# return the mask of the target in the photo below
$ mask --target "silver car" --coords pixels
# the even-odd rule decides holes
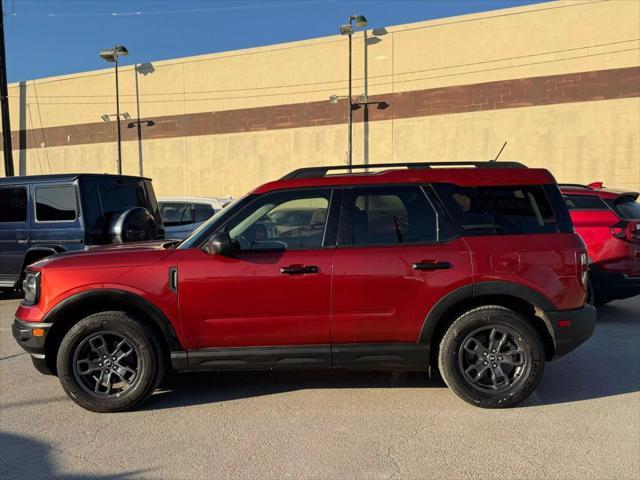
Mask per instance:
[[[184,239],[192,232],[204,222],[227,205],[233,200],[231,197],[217,197],[213,198],[201,197],[165,197],[158,200],[161,214],[165,228],[165,239]]]

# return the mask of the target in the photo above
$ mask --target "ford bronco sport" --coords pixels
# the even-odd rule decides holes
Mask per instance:
[[[566,204],[552,175],[544,169],[529,169],[517,163],[472,162],[463,164],[422,163],[337,167],[305,168],[260,187],[218,213],[181,243],[157,242],[98,247],[81,253],[61,254],[29,266],[25,282],[25,299],[18,309],[12,333],[41,371],[56,374],[70,397],[83,408],[103,413],[133,408],[152,395],[168,366],[178,371],[332,367],[358,369],[439,370],[448,386],[462,399],[480,407],[507,407],[522,401],[533,392],[542,376],[545,361],[561,357],[589,338],[595,325],[595,308],[586,303],[588,269],[585,245],[573,229]],[[282,214],[296,209],[313,211],[318,221],[303,219],[300,226],[277,223]]]
[[[57,174],[49,175],[7,177],[0,179],[0,288],[11,289],[20,286],[25,267],[42,258],[64,251],[82,250],[88,246],[147,239],[165,238],[159,210],[150,179],[138,177],[103,174]]]
[[[601,182],[595,182],[587,186],[574,184],[559,185],[565,197],[576,232],[582,237],[587,247],[590,266],[590,300],[594,305],[603,304],[615,299],[622,299],[640,295],[640,205],[637,192],[604,188]]]

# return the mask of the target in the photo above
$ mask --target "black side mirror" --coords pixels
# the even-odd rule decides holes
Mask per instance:
[[[219,255],[226,256],[230,256],[234,250],[232,241],[228,233],[229,232],[219,232],[214,235],[210,240],[208,244],[208,250],[212,253]]]

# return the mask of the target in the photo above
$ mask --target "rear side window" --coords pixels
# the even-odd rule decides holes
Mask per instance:
[[[626,220],[640,220],[640,205],[633,196],[623,196],[616,199],[613,203],[613,207],[617,214],[622,218]]]
[[[40,222],[55,221],[73,221],[77,218],[76,211],[76,202],[75,187],[71,185],[63,186],[41,187],[35,189],[36,216],[36,220]]]
[[[565,195],[566,204],[569,210],[608,210],[607,206],[599,197],[595,196],[573,195]]]
[[[358,188],[345,192],[344,199],[343,213],[340,223],[339,243],[343,245],[388,245],[437,242],[438,238],[438,216],[421,187],[399,187],[380,187]]]
[[[2,187],[0,190],[0,223],[17,222],[22,222],[26,221],[27,215],[27,193],[25,187]]]
[[[554,213],[543,186],[539,185],[472,187],[463,187],[452,184],[434,184],[433,187],[456,224],[468,235],[487,235],[502,234],[506,235],[521,234],[551,233],[559,231]]]

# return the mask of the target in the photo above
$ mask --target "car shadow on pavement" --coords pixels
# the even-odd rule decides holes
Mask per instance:
[[[21,479],[77,479],[120,480],[140,478],[143,474],[148,473],[148,469],[139,471],[123,472],[115,474],[103,475],[88,471],[81,474],[72,474],[60,471],[56,466],[55,456],[64,456],[66,452],[60,452],[48,444],[28,437],[0,431],[0,476],[1,480]],[[104,468],[113,470],[113,464],[107,464]],[[91,464],[91,461],[87,460],[87,465]],[[75,458],[80,458],[75,455],[71,456]]]
[[[308,389],[376,388],[442,388],[447,386],[437,377],[430,380],[425,372],[389,372],[330,370],[302,370],[284,371],[274,370],[258,372],[203,372],[178,374],[169,373],[161,386],[141,408],[143,410],[155,410],[219,402]]]
[[[13,290],[9,291],[5,290],[0,290],[0,301],[5,300],[13,300],[20,299],[24,298],[22,292],[18,292]]]
[[[598,319],[593,337],[565,357],[546,365],[543,380],[532,397],[522,404],[522,407],[564,403],[621,395],[640,391],[640,315],[640,296],[623,302],[615,302],[598,308]]]
[[[625,394],[640,391],[640,328],[640,296],[636,301],[616,302],[599,308],[596,330],[592,338],[564,358],[546,365],[543,379],[537,390],[521,407],[531,407],[588,400]],[[175,374],[169,373],[162,386],[141,409],[155,410],[219,402],[306,389],[375,388],[425,388],[425,395],[429,389],[447,387],[436,374],[432,380],[423,372],[385,372],[336,370],[276,371],[262,372],[210,372]]]

